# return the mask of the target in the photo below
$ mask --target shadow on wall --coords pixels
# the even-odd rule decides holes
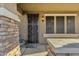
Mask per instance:
[[[21,36],[20,34],[19,36],[19,40],[20,46],[21,46],[25,45],[25,41]]]

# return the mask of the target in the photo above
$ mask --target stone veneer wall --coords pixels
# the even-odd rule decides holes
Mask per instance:
[[[2,55],[12,56],[17,55],[21,55],[20,51],[19,38],[19,31],[18,22],[10,18],[4,17],[5,16],[0,16],[0,57],[1,55],[4,56]]]

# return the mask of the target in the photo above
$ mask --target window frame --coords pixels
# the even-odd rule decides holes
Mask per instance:
[[[52,16],[48,16],[46,17],[46,33],[52,34],[53,33],[54,34],[54,16],[50,17]],[[47,17],[48,18],[51,18],[49,20],[52,20],[53,22],[53,26],[52,24],[53,29],[52,27],[53,31],[49,32],[50,31],[47,31],[48,30],[47,27],[48,23],[47,25],[48,21]],[[51,19],[52,17],[53,19]],[[49,21],[49,22],[50,22],[51,21]]]
[[[54,33],[51,34],[58,34],[58,33],[56,33],[57,31],[56,31],[56,22],[57,20],[56,20],[56,16],[64,16],[64,33],[63,34],[69,34],[67,33],[67,16],[74,16],[75,17],[75,20],[76,20],[76,16],[77,16],[77,14],[44,14],[45,17],[45,20],[46,20],[46,16],[54,16]],[[75,33],[72,33],[72,34],[75,34],[76,33],[76,25],[75,25]],[[46,33],[47,35],[48,33]],[[62,34],[61,32],[60,34]],[[75,24],[77,24],[75,23]],[[76,22],[76,21],[75,21]]]

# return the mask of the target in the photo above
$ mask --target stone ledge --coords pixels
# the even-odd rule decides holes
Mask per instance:
[[[79,34],[44,34],[44,37],[47,38],[79,38]]]
[[[79,40],[78,39],[65,39],[64,37],[63,39],[59,38],[59,39],[54,39],[54,38],[46,40],[48,41],[49,48],[48,48],[50,50],[49,53],[52,53],[51,55],[54,55],[54,53],[55,53],[55,56],[60,56],[61,55],[61,56],[67,56],[68,55],[70,56],[70,55],[79,55]],[[53,52],[55,52],[53,53]]]

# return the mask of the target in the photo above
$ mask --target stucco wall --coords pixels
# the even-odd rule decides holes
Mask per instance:
[[[41,12],[39,13],[38,26],[38,36],[39,34],[38,40],[39,38],[39,43],[46,43],[46,39],[43,34],[47,33],[46,32],[46,20],[44,14],[48,14],[43,12]],[[27,38],[28,40],[28,25],[27,20],[28,22],[27,14],[26,12],[26,16],[23,16],[23,20],[21,22],[21,27],[22,25],[21,30],[22,38],[26,40]],[[77,12],[52,12],[51,14],[77,14],[75,22],[75,30],[78,35],[79,31],[79,13]],[[44,16],[44,19],[42,19],[42,16]],[[49,15],[50,13],[51,12],[48,13]],[[41,21],[44,20],[44,22]]]
[[[17,4],[15,3],[3,3],[3,7],[7,8],[8,9],[14,13],[17,13]]]
[[[4,4],[0,3],[0,7],[4,6],[2,5]]]
[[[42,18],[41,17],[43,15],[46,13],[40,14],[40,19],[39,19],[39,41],[40,41],[40,43],[45,43],[46,42],[46,39],[44,38],[44,35],[42,35],[46,33],[46,21],[44,17],[44,22],[42,22]],[[76,12],[74,14],[77,14],[77,16],[76,16],[76,20],[75,20],[75,30],[77,34],[79,34],[79,13],[76,13]],[[66,13],[64,12],[64,14],[70,14],[70,13]],[[57,14],[63,14],[62,12]],[[55,12],[54,14],[56,14]],[[52,13],[53,14],[53,13]],[[72,13],[73,14],[73,13]]]
[[[39,38],[39,43],[46,43],[46,41],[43,36],[44,33],[45,35],[46,29],[46,25],[45,21],[46,23],[45,19],[40,18],[45,15],[42,13],[40,13],[39,16],[38,26],[39,30],[38,32]],[[44,22],[41,21],[44,20]]]
[[[39,37],[39,43],[46,43],[46,40],[43,36],[44,33],[45,35],[46,31],[46,21],[44,17],[43,21],[44,19],[44,22],[42,22],[42,16],[44,16],[44,14],[77,14],[75,24],[75,28],[77,35],[79,32],[79,4],[20,4],[20,6],[22,9],[22,10],[26,11],[26,15],[28,13],[38,13],[39,15],[38,26],[39,24],[38,29],[39,35],[38,33]],[[23,28],[25,26],[26,27],[22,29],[21,28],[22,31],[20,32],[24,34],[22,36],[22,37],[27,36],[24,38],[27,39],[28,39],[28,35],[27,37],[28,34],[27,28],[28,30],[27,24],[28,26],[27,21],[27,16],[26,19],[25,18],[22,22]],[[25,22],[27,23],[24,25],[23,25]],[[27,34],[26,36],[25,32],[27,33]],[[26,30],[24,31],[23,29],[24,29]],[[23,22],[24,22],[24,23],[23,23]],[[24,33],[23,33],[23,32],[24,32]]]
[[[27,27],[28,23],[27,25],[28,21],[27,23],[28,19],[27,21],[27,15],[21,15],[20,18],[21,22],[20,23],[20,39],[22,39],[27,40],[28,38],[28,25]]]
[[[76,33],[78,33],[79,35],[79,13],[77,13],[77,18],[75,22],[75,27]]]

